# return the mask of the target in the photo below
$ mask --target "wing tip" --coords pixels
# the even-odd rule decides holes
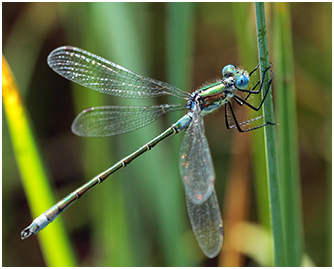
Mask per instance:
[[[222,249],[223,243],[223,237],[222,235],[219,239],[219,243],[217,244],[213,244],[216,246],[211,246],[210,248],[206,247],[200,245],[200,247],[205,255],[206,256],[211,259],[216,258],[214,257],[218,256]]]
[[[64,52],[73,51],[80,51],[81,49],[69,45],[65,45],[56,48],[51,51],[47,58],[47,62],[50,67],[53,68],[55,60],[59,55],[64,54]]]

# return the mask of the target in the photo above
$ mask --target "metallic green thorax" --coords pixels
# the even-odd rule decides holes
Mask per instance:
[[[202,108],[201,115],[203,116],[214,111],[220,107],[222,105],[226,103],[231,96],[232,94],[231,90],[233,90],[233,87],[227,87],[227,85],[222,82],[217,82],[201,89],[198,91],[200,96],[202,97]]]

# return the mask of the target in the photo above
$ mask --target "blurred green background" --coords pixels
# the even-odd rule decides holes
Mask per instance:
[[[2,3],[2,26],[3,52],[16,79],[38,149],[43,167],[56,201],[160,133],[181,115],[169,115],[148,127],[130,134],[111,138],[80,138],[71,133],[70,127],[75,115],[85,108],[100,105],[133,105],[139,103],[133,100],[125,100],[97,93],[72,84],[55,73],[47,66],[46,57],[53,49],[62,45],[70,45],[80,47],[117,63],[137,73],[164,81],[190,92],[209,80],[219,78],[222,66],[232,63],[250,70],[257,64],[255,17],[253,3]],[[57,222],[66,230],[63,234],[65,246],[61,248],[49,240],[38,240],[37,236],[21,242],[20,233],[33,219],[27,200],[13,149],[6,112],[2,109],[2,266],[33,266],[56,265],[101,266],[267,266],[272,264],[272,254],[267,247],[271,245],[266,183],[261,180],[256,166],[266,166],[263,162],[254,166],[255,148],[248,139],[251,135],[226,130],[222,111],[205,118],[205,127],[216,171],[216,188],[225,226],[225,242],[220,257],[210,260],[202,254],[192,233],[186,210],[183,190],[178,171],[178,158],[182,134],[165,141],[122,171],[118,172],[71,207],[57,220],[41,233],[46,233]],[[296,265],[332,266],[332,198],[331,167],[332,64],[332,3],[307,3],[273,4],[267,3],[266,9],[269,52],[276,80],[291,86],[292,95],[296,121],[296,142],[291,149],[300,163],[294,166],[297,175],[295,207],[301,220],[297,227],[298,243],[295,251],[301,255]],[[280,15],[286,25],[282,37],[277,33]],[[278,45],[287,35],[289,50]],[[279,102],[278,92],[274,82],[273,89],[274,100]],[[148,104],[178,100],[147,100]],[[50,256],[58,257],[59,264],[50,262]],[[278,115],[279,128],[286,128]],[[40,214],[49,207],[41,204]],[[45,241],[49,242],[49,255],[45,247]],[[291,77],[280,75],[289,70]],[[35,198],[39,198],[40,190],[36,189]]]

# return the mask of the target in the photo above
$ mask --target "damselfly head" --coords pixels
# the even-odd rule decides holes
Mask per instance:
[[[247,72],[245,70],[237,68],[233,65],[229,64],[230,65],[226,65],[222,70],[222,73],[224,80],[227,85],[233,85],[237,88],[242,90],[247,88],[249,84],[249,76]]]

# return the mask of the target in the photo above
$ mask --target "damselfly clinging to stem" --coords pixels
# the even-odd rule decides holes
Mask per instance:
[[[52,69],[64,77],[81,85],[100,92],[116,96],[128,98],[145,98],[166,95],[174,96],[187,101],[184,105],[163,104],[163,105],[139,107],[111,106],[95,107],[82,111],[75,119],[72,126],[72,131],[76,134],[82,136],[110,136],[126,133],[148,125],[169,111],[189,110],[186,114],[162,133],[88,182],[77,189],[35,219],[21,234],[22,239],[27,238],[43,229],[71,204],[96,185],[102,182],[110,175],[128,164],[143,153],[148,151],[161,141],[174,134],[185,131],[180,154],[180,172],[184,187],[188,212],[193,231],[198,242],[205,255],[211,258],[216,256],[220,252],[223,241],[223,224],[217,199],[214,188],[215,173],[207,140],[204,133],[203,116],[212,112],[225,104],[225,118],[227,129],[234,128],[241,132],[247,132],[273,123],[265,122],[255,126],[249,127],[263,117],[261,116],[242,122],[238,121],[232,106],[233,101],[238,106],[245,106],[257,111],[260,109],[268,93],[273,76],[273,72],[268,68],[263,71],[262,78],[270,71],[270,82],[265,86],[262,79],[250,87],[249,79],[259,67],[248,73],[231,65],[225,66],[222,71],[223,78],[217,82],[203,87],[191,93],[185,92],[171,85],[154,79],[141,76],[105,59],[78,48],[67,46],[53,50],[48,57],[48,63]],[[263,97],[256,107],[249,101],[251,96],[259,96],[263,89]]]

